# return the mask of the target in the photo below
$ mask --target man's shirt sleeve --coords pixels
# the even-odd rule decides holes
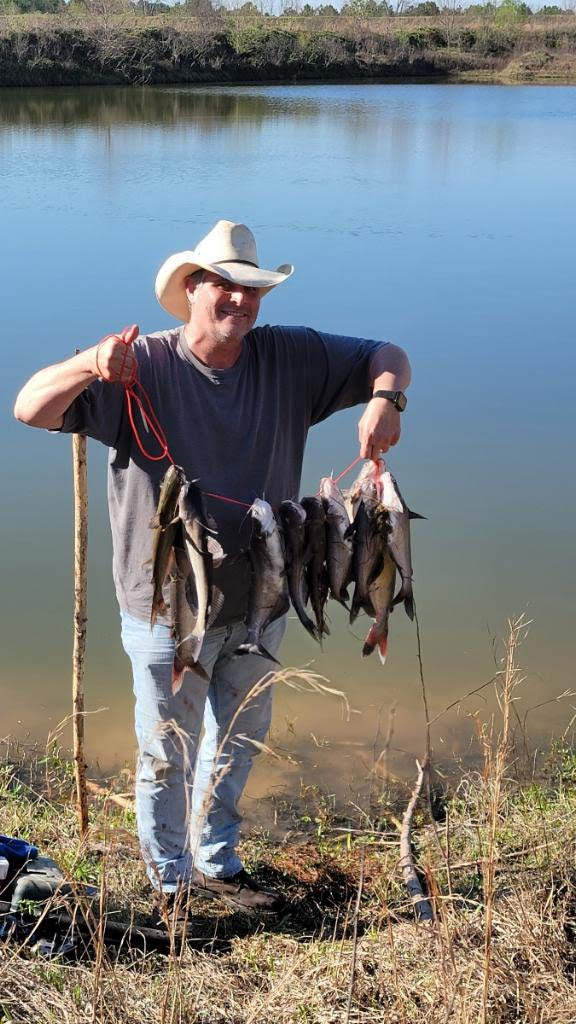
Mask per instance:
[[[78,396],[65,412],[62,425],[60,429],[62,433],[77,433],[91,437],[112,448],[116,448],[124,418],[124,385],[97,380]]]
[[[371,395],[372,376],[370,368],[375,353],[387,343],[378,341],[323,333],[307,328],[307,347],[311,410],[311,424],[318,423],[335,412],[368,401]]]

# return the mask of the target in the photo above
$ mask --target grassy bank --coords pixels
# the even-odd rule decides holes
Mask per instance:
[[[127,804],[125,776],[92,801],[90,834],[79,839],[72,797],[73,773],[54,747],[35,761],[8,747],[1,768],[2,832],[27,836],[56,859],[73,882],[98,885],[100,895],[93,910],[85,913],[89,928],[72,959],[47,959],[32,950],[46,920],[39,905],[26,908],[36,930],[26,942],[11,940],[0,949],[0,1020],[5,1024],[106,1022],[112,1024],[233,1024],[369,1022],[523,1024],[568,1024],[576,1019],[576,875],[575,871],[576,753],[562,742],[529,769],[513,742],[514,699],[520,676],[512,654],[497,682],[502,718],[478,729],[484,770],[459,777],[434,803],[434,818],[423,800],[413,826],[413,848],[437,917],[432,927],[417,924],[398,869],[398,829],[411,787],[384,787],[371,806],[333,809],[320,793],[308,791],[283,808],[283,839],[274,841],[263,832],[246,836],[241,850],[249,870],[284,893],[288,905],[283,917],[266,923],[198,901],[192,905],[185,937],[151,911],[151,895],[137,850],[133,811],[114,802],[114,789],[121,789],[120,803]],[[133,930],[120,947],[104,940],[104,921]],[[133,941],[139,928],[151,928],[166,939],[163,949]]]
[[[440,77],[457,78],[476,77],[499,80],[576,80],[576,18],[552,19],[537,18],[519,25],[457,18],[408,19],[388,18],[360,21],[356,19],[252,18],[223,13],[203,20],[175,15],[150,17],[127,15],[78,16],[69,11],[58,15],[13,15],[0,18],[0,86],[35,85],[190,83],[237,83],[259,81],[285,81]]]

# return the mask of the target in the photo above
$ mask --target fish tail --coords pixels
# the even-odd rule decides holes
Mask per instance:
[[[178,693],[182,686],[186,670],[186,666],[175,657],[172,668],[172,681],[171,686],[173,696]]]
[[[320,638],[316,626],[306,613],[303,606],[300,602],[296,603],[292,602],[301,623],[310,635],[318,642],[320,642]]]
[[[172,669],[172,692],[175,696],[182,687],[187,670],[188,671],[198,676],[205,681],[209,682],[210,678],[203,666],[197,661],[193,664],[184,664],[175,656]]]
[[[362,651],[363,656],[369,656],[377,646],[381,663],[385,664],[387,655],[388,643],[388,635],[387,631],[382,635],[377,634],[375,626],[371,626],[363,646]]]
[[[160,600],[155,601],[152,606],[150,618],[150,628],[153,629],[159,615],[165,615],[167,611],[167,607],[165,602],[163,598],[160,598]]]
[[[358,588],[356,586],[355,590],[350,608],[349,619],[351,625],[356,619],[362,606],[362,603],[358,592]]]
[[[373,624],[370,628],[366,637],[362,650],[362,655],[365,657],[370,655],[374,650],[378,641],[378,637],[376,633],[375,625]]]
[[[388,634],[380,638],[377,645],[378,647],[378,651],[381,663],[384,665],[386,661],[388,648]]]
[[[251,654],[260,656],[280,666],[281,664],[278,660],[267,651],[262,644],[246,642],[239,645],[233,654],[241,656]]]

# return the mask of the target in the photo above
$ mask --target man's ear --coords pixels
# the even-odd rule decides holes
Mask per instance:
[[[195,300],[198,283],[193,280],[190,275],[185,281],[185,286],[189,305],[193,304]]]

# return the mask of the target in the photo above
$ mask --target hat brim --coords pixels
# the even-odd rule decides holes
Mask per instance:
[[[170,256],[161,267],[156,277],[155,288],[156,297],[165,310],[180,321],[188,321],[190,313],[185,284],[187,278],[197,270],[204,269],[242,286],[258,288],[262,296],[288,279],[294,273],[294,267],[289,264],[283,264],[274,271],[259,268],[247,263],[233,262],[209,263],[200,259],[192,250]]]

